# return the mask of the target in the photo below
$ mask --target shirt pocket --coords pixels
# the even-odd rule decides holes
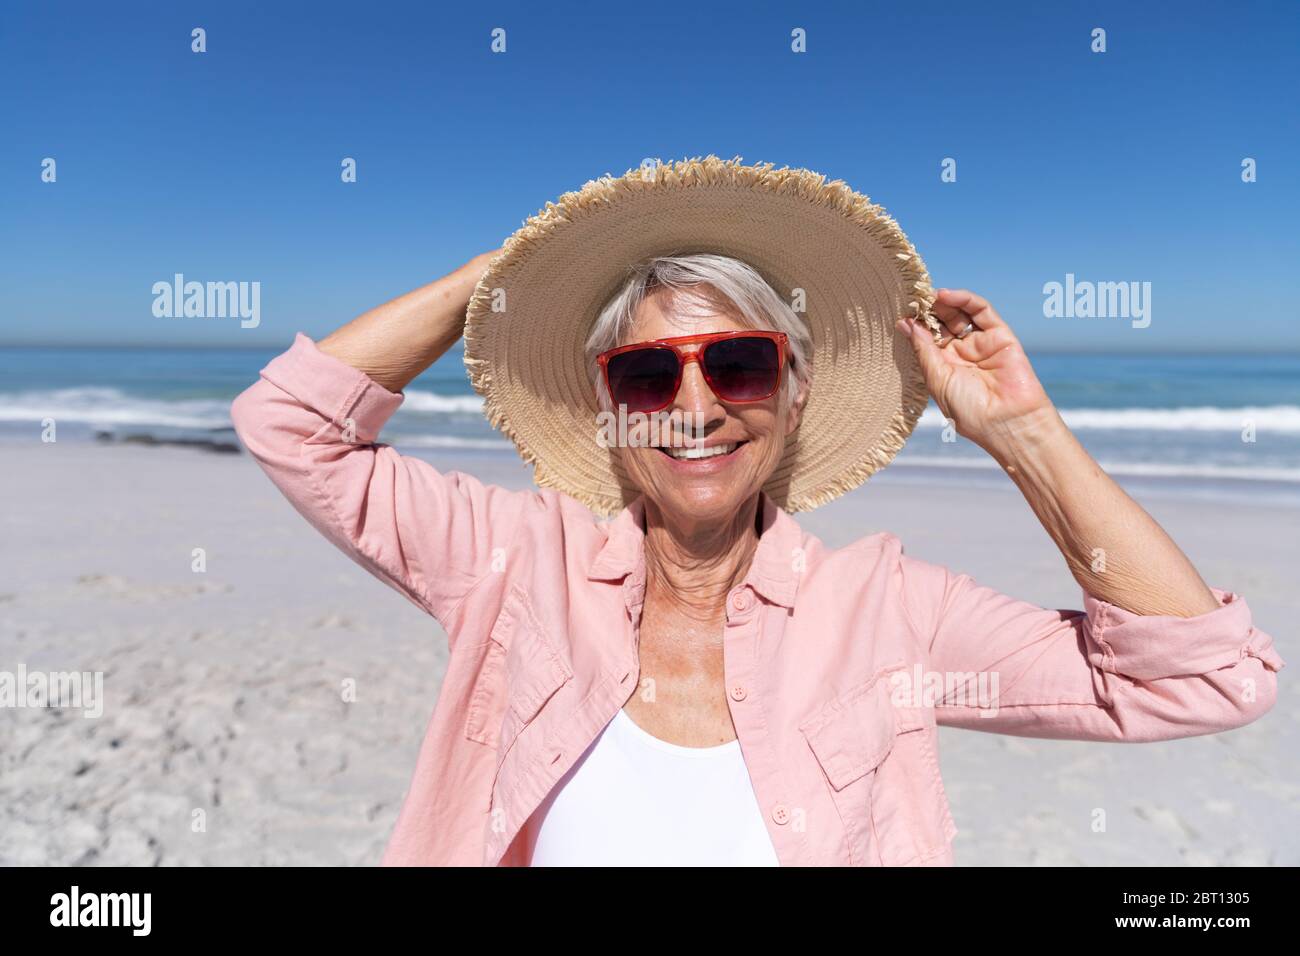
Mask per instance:
[[[496,749],[498,770],[524,730],[533,724],[544,706],[573,675],[571,665],[540,624],[523,589],[516,584],[510,588],[487,642],[479,673],[473,687],[465,728],[465,737]]]
[[[830,701],[799,727],[823,772],[845,832],[850,865],[902,866],[926,862],[946,855],[954,831],[942,785],[934,740],[938,734],[932,708],[896,706],[887,674],[881,674]]]

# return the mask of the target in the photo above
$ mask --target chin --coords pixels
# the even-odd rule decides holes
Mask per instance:
[[[697,521],[724,522],[732,520],[759,491],[763,483],[753,471],[753,461],[744,461],[754,449],[746,447],[744,451],[727,459],[715,458],[705,463],[663,462],[659,458],[663,453],[657,450],[642,452],[648,456],[657,457],[639,459],[636,478],[645,479],[637,483],[662,512]]]
[[[673,512],[690,519],[725,521],[731,520],[755,493],[750,491],[739,491],[733,487],[706,487],[676,488],[670,494],[659,497],[658,503],[661,510]]]

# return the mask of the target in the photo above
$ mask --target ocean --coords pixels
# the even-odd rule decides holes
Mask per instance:
[[[1263,500],[1300,505],[1300,355],[1234,356],[1114,356],[1044,353],[1030,355],[1037,372],[1069,426],[1104,468],[1125,485],[1151,486],[1199,497]],[[229,419],[229,402],[252,381],[277,350],[65,347],[0,347],[0,443],[40,440],[44,420],[55,420],[57,440],[193,444],[219,450],[239,450]],[[400,450],[435,462],[449,450],[510,456],[514,449],[482,418],[480,400],[470,387],[458,346],[409,386],[406,400],[382,436]],[[996,464],[979,448],[961,438],[946,441],[943,418],[932,402],[904,450],[878,480],[932,481],[951,487],[954,475],[981,484],[1001,477]]]

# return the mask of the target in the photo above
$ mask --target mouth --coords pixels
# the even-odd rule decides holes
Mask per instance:
[[[658,447],[659,451],[675,461],[684,462],[716,461],[733,455],[748,443],[745,441],[724,443],[702,447]]]

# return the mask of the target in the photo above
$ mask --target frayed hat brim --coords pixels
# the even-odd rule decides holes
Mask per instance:
[[[627,280],[630,265],[658,255],[709,252],[738,258],[757,270],[787,302],[801,289],[813,341],[811,390],[801,423],[764,490],[786,511],[810,510],[858,486],[893,459],[911,433],[929,398],[910,344],[893,330],[896,318],[912,315],[937,336],[941,328],[930,312],[935,296],[922,260],[896,222],[866,196],[810,170],[744,164],[708,156],[601,177],[545,206],[506,241],[470,297],[465,330],[465,364],[491,424],[512,440],[525,460],[534,465],[536,484],[566,492],[602,516],[617,512],[640,493],[628,480],[617,451],[597,441],[598,405],[584,347],[598,312]]]

